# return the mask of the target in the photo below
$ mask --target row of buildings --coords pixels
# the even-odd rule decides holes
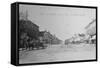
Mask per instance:
[[[44,42],[48,44],[48,43],[51,44],[60,44],[62,41],[56,37],[56,36],[51,34],[50,32],[46,31],[42,31],[39,33],[41,35],[38,35],[42,38]]]
[[[92,20],[84,29],[85,29],[85,32],[80,34],[76,34],[72,37],[68,39],[65,40],[65,44],[74,43],[92,43],[92,44],[96,43],[96,19]]]
[[[25,46],[26,48],[26,44],[28,46],[26,42],[33,40],[35,41],[38,40],[36,41],[41,41],[45,44],[60,44],[61,42],[61,40],[56,37],[56,36],[52,34],[48,31],[41,31],[39,30],[39,26],[37,25],[33,22],[28,19],[28,16],[27,11],[25,15],[22,13],[20,13],[20,15],[19,19],[20,17],[19,22],[19,37],[20,43],[22,39],[23,40],[25,41],[23,45],[25,44],[24,48]],[[20,46],[21,46],[21,45],[20,44]]]

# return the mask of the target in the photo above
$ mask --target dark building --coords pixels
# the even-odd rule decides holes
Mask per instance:
[[[60,38],[59,40],[55,35],[53,35],[49,32],[45,31],[41,31],[39,34],[43,39],[45,43],[50,44],[60,44],[61,42]]]

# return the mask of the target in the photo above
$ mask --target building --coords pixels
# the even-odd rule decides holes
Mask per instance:
[[[53,35],[49,32],[45,31],[41,31],[39,34],[41,35],[39,36],[42,36],[45,43],[48,44],[60,44],[61,43],[61,39],[60,41],[55,35]]]
[[[96,20],[95,19],[89,23],[85,28],[86,30],[86,34],[90,35],[91,36],[96,34]]]
[[[85,41],[85,34],[81,33],[83,34],[76,34],[70,38],[65,40],[65,44],[78,44],[86,42]]]
[[[91,37],[89,39],[90,43],[96,43],[96,19],[93,20],[85,27],[86,31],[86,35],[89,35]]]

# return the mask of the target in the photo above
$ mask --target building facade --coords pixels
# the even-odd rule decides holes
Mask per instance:
[[[41,31],[40,34],[40,36],[42,36],[45,43],[48,44],[60,44],[61,42],[60,38],[59,40],[55,35],[53,35],[49,32],[45,31]]]
[[[90,36],[89,41],[91,43],[96,43],[96,19],[93,20],[85,27],[86,31],[86,35],[89,35]]]

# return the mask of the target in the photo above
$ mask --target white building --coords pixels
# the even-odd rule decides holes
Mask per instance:
[[[89,35],[90,36],[89,40],[94,43],[96,42],[96,19],[95,19],[92,21],[85,27],[86,31],[86,35]]]
[[[93,21],[88,24],[85,28],[86,30],[86,34],[89,35],[95,35],[96,33],[96,20],[94,19]]]

